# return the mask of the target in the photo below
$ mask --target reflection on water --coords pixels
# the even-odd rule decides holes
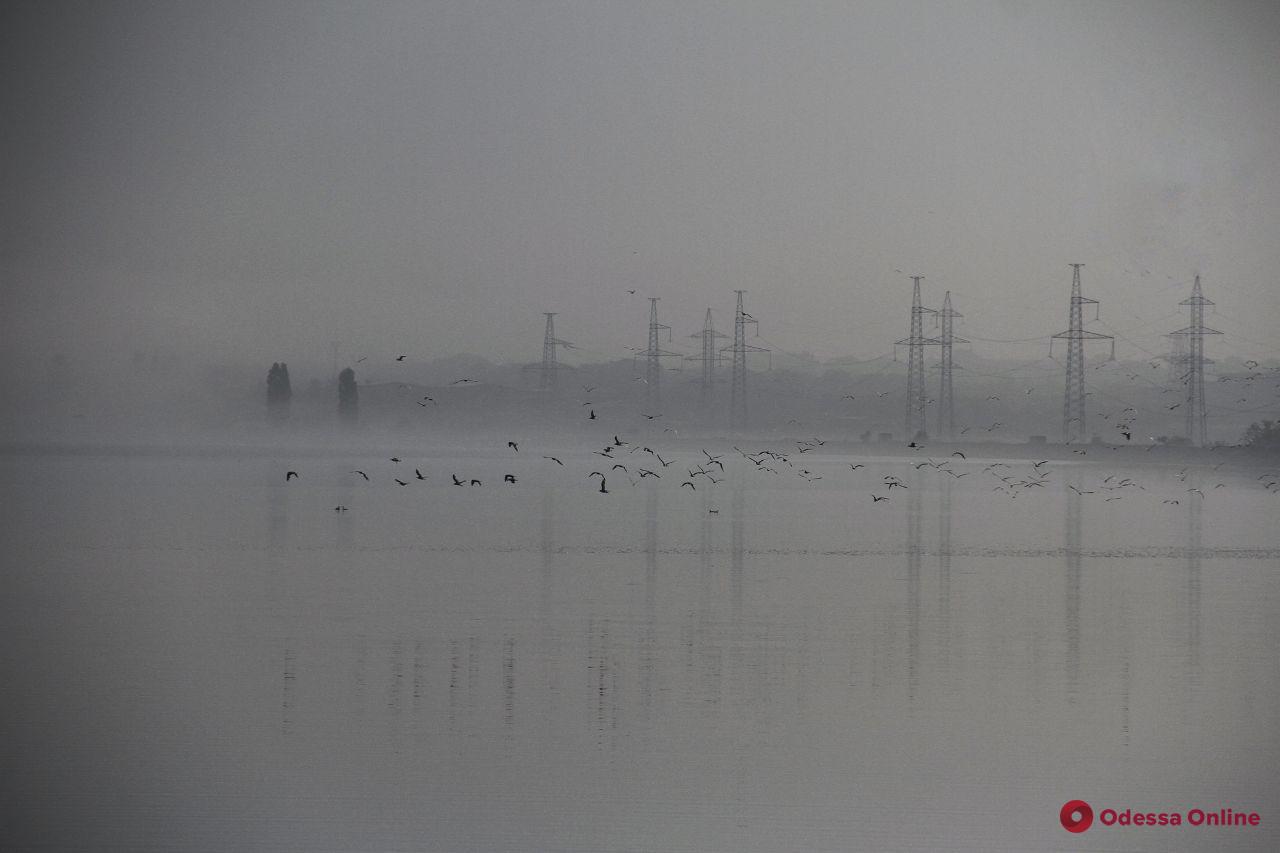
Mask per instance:
[[[903,546],[906,557],[906,609],[908,636],[907,662],[908,670],[907,684],[909,701],[914,702],[918,685],[920,656],[921,581],[920,577],[922,557],[921,539],[923,491],[925,491],[918,467],[913,474],[907,493],[906,541]]]
[[[1201,598],[1201,549],[1203,504],[1203,500],[1188,500],[1187,505],[1187,542],[1186,546],[1187,610],[1187,639],[1188,651],[1187,672],[1192,687],[1200,687]]]
[[[1073,704],[1077,701],[1080,670],[1081,640],[1082,550],[1083,545],[1081,473],[1074,470],[1069,476],[1065,496],[1065,529],[1063,549],[1065,561],[1066,609],[1066,663],[1067,701]]]
[[[939,650],[939,668],[942,673],[948,674],[952,666],[951,656],[953,641],[951,623],[951,522],[952,504],[951,499],[953,484],[951,477],[944,477],[941,483],[938,495],[939,516],[938,521],[938,609],[937,646]]]
[[[96,803],[124,756],[142,768],[119,784],[153,811],[99,809],[69,824],[139,850],[218,848],[182,838],[231,823],[246,827],[241,849],[696,850],[1051,849],[1063,843],[1055,809],[1069,796],[1118,798],[1159,809],[1204,800],[1280,813],[1275,776],[1280,750],[1265,715],[1280,699],[1272,658],[1279,596],[1272,529],[1257,523],[1255,494],[1225,489],[1182,506],[1101,504],[1092,469],[1054,472],[1053,490],[990,498],[991,485],[905,464],[894,469],[908,488],[873,506],[865,491],[738,478],[693,492],[650,479],[601,494],[570,479],[525,490],[391,489],[334,479],[320,494],[263,484],[243,517],[211,515],[181,548],[77,550],[17,539],[17,552],[44,571],[9,581],[12,680],[28,686],[15,709],[14,761],[34,769],[35,791],[69,791]],[[1121,850],[1150,846],[1143,837],[1111,835],[1107,844]],[[52,795],[26,794],[48,814],[68,806]],[[1275,834],[1230,840],[1267,850]],[[195,517],[173,500],[171,521]],[[156,794],[181,787],[182,805]]]

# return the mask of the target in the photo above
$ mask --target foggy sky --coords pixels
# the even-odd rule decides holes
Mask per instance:
[[[938,306],[947,288],[966,320],[956,328],[984,356],[1036,358],[1067,321],[1071,261],[1084,262],[1085,294],[1098,299],[1124,358],[1167,348],[1160,334],[1186,324],[1182,300],[1196,271],[1221,314],[1205,320],[1230,334],[1210,343],[1210,355],[1274,355],[1280,257],[1280,9],[1270,2],[660,3],[656,2],[368,3],[270,2],[7,3],[3,14],[4,356],[22,362],[60,352],[91,359],[157,345],[204,360],[327,360],[336,341],[343,360],[474,352],[499,361],[539,359],[544,311],[558,311],[557,332],[582,348],[567,359],[619,358],[644,345],[650,295],[683,349],[711,306],[721,330],[732,331],[733,290],[740,287],[767,343],[783,350],[871,358],[907,334],[911,272],[925,275],[926,302]]]

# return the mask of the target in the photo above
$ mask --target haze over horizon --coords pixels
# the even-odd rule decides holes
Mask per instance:
[[[691,353],[707,306],[731,332],[734,288],[747,289],[747,305],[770,347],[827,358],[880,356],[906,333],[911,274],[925,274],[925,303],[938,308],[947,289],[966,319],[957,329],[983,358],[1039,358],[1066,323],[1071,261],[1085,262],[1084,283],[1123,359],[1164,351],[1196,272],[1219,311],[1205,322],[1228,333],[1208,345],[1211,357],[1273,358],[1280,307],[1274,227],[1280,208],[1280,10],[1268,3],[999,3],[715,4],[639,3],[377,4],[273,3],[8,4],[4,14],[7,203],[0,255],[5,285],[4,358],[19,370],[56,353],[91,362],[155,347],[206,362],[329,361],[336,341],[341,362],[406,353],[421,361],[463,351],[510,363],[538,359],[544,311],[557,311],[557,333],[579,345],[566,361],[624,358],[643,344],[651,295],[678,348]]]

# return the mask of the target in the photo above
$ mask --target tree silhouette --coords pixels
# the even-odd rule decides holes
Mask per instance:
[[[286,363],[274,363],[267,374],[267,398],[269,415],[275,420],[286,420],[289,414],[290,402],[292,394],[288,372]]]
[[[338,408],[340,419],[347,423],[355,423],[358,417],[358,389],[353,369],[349,367],[341,371],[338,378]]]
[[[1243,444],[1251,448],[1273,452],[1280,451],[1280,422],[1264,420],[1260,423],[1256,422],[1250,425],[1243,436]]]

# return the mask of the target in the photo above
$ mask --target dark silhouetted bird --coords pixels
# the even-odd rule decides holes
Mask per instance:
[[[879,496],[872,494],[873,503],[883,501],[889,500],[888,496]]]
[[[513,441],[508,441],[507,446],[518,452],[519,450],[517,443]]]
[[[295,471],[286,471],[286,482],[289,482],[292,478],[296,478],[300,475]]]
[[[451,474],[452,480],[453,480],[453,484],[457,486],[462,486],[466,483],[458,478],[457,478],[456,474]]]
[[[557,458],[550,456],[543,456],[543,458],[553,461],[562,466],[565,464]]]
[[[409,484],[405,481],[403,481],[397,478],[393,478],[396,483],[402,486],[406,486]]]
[[[351,473],[356,473],[360,475],[367,481],[371,478],[364,472],[360,470],[356,470]]]
[[[415,468],[415,475],[418,480],[424,480],[427,478],[422,474],[419,469]]]
[[[511,474],[504,474],[504,482],[513,483],[518,482],[515,476]]]
[[[406,359],[406,355],[399,355],[395,360],[399,362],[401,362],[405,360]]]

